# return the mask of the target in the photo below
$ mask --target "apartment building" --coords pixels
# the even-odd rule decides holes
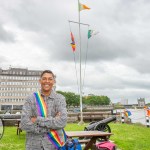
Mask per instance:
[[[10,68],[6,70],[4,70],[0,68],[0,110],[6,110],[10,109],[17,110],[22,109],[22,105],[24,104],[24,100],[26,96],[38,90],[40,85],[39,85],[38,81],[41,73],[41,71],[37,70],[31,70],[19,68]]]

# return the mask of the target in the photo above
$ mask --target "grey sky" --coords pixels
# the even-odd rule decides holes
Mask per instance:
[[[81,3],[85,4],[91,8],[91,10],[84,10],[80,12],[81,22],[84,23],[89,24],[91,29],[99,31],[99,34],[90,38],[88,42],[88,57],[85,75],[85,85],[82,91],[86,94],[107,95],[114,102],[120,101],[122,99],[128,99],[130,103],[136,103],[139,97],[145,98],[147,102],[150,102],[150,77],[150,58],[150,41],[150,0],[100,0],[80,0]],[[71,41],[70,36],[70,30],[68,20],[78,21],[78,13],[77,0],[28,0],[0,0],[0,58],[1,68],[6,69],[11,65],[13,67],[18,67],[43,70],[44,69],[52,69],[57,76],[57,90],[78,92],[76,81],[75,68],[73,53],[70,45]],[[77,46],[76,54],[78,77],[79,75],[79,45],[78,25],[76,24],[70,23],[71,29],[74,35]],[[84,68],[85,54],[87,43],[87,26],[81,26],[82,46],[82,69]]]

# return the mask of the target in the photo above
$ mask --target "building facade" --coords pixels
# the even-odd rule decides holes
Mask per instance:
[[[138,104],[139,107],[144,107],[145,105],[145,98],[139,98],[138,100],[137,98]]]
[[[4,70],[0,68],[0,110],[7,110],[9,109],[18,110],[22,109],[22,104],[23,106],[25,97],[34,92],[38,90],[40,85],[38,81],[41,73],[41,71],[37,70],[32,70],[17,68],[10,68],[6,70]]]

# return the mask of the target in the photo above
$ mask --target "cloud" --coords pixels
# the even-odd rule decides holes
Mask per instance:
[[[150,2],[147,0],[143,1],[139,0],[128,0],[124,1],[120,0],[111,0],[107,1],[103,0],[99,1],[95,0],[87,0],[83,2],[92,9],[88,11],[85,10],[80,13],[81,21],[83,23],[89,24],[91,29],[93,29],[100,32],[95,36],[91,37],[88,41],[88,52],[86,65],[84,93],[86,94],[91,93],[109,96],[113,101],[117,101],[117,99],[126,98],[135,102],[138,97],[150,97],[148,93],[150,80],[149,81],[150,71],[149,67],[150,63],[150,53],[149,49],[150,45],[149,41],[150,37],[150,10]],[[61,1],[55,0],[51,1],[47,0],[43,1],[39,0],[16,0],[12,1],[6,0],[0,2],[0,18],[1,22],[0,29],[0,46],[1,52],[0,57],[2,69],[11,65],[14,67],[21,67],[41,70],[49,68],[55,72],[57,76],[57,88],[61,90],[78,92],[74,56],[70,45],[71,41],[70,36],[70,29],[73,33],[77,47],[75,54],[77,74],[79,82],[79,28],[78,24],[72,23],[69,24],[68,20],[77,21],[78,23],[78,12],[77,1],[71,0],[70,1],[66,0]],[[84,68],[87,46],[87,26],[81,25],[82,75],[84,75]]]
[[[9,31],[8,31],[5,29],[4,28],[1,23],[0,26],[0,42],[15,42],[15,38],[13,34],[14,33],[12,33]]]
[[[6,62],[7,60],[7,58],[6,57],[1,55],[0,58],[0,63],[2,64]],[[1,67],[0,66],[0,68],[1,68]]]

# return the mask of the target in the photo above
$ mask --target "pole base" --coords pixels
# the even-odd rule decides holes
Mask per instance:
[[[79,125],[83,125],[84,123],[84,121],[81,121],[77,124]]]

